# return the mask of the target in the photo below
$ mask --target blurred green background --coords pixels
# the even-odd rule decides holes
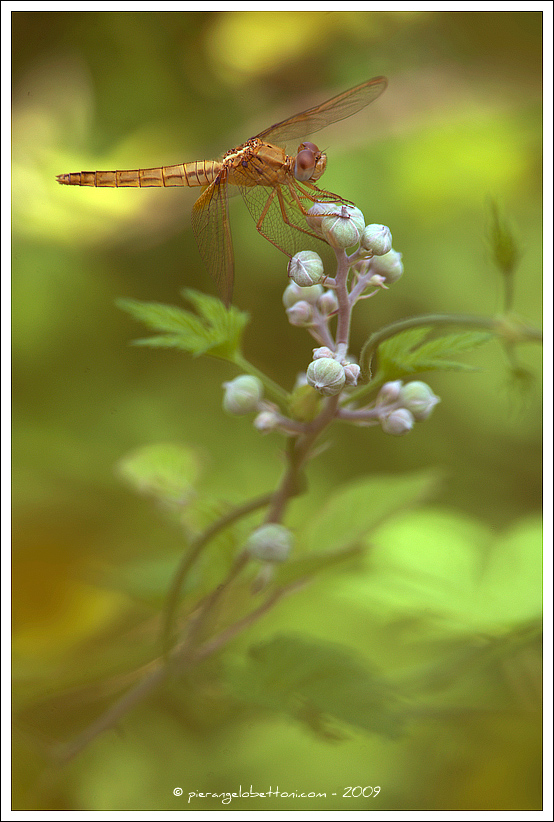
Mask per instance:
[[[113,305],[120,296],[179,304],[183,285],[215,293],[202,266],[189,223],[197,190],[104,190],[58,187],[55,174],[84,170],[146,167],[213,158],[275,122],[380,73],[390,78],[386,93],[363,112],[317,135],[329,158],[323,186],[357,203],[368,221],[388,225],[405,264],[405,276],[389,291],[361,305],[354,316],[353,351],[381,325],[414,314],[433,312],[495,313],[501,309],[501,286],[486,245],[490,197],[496,200],[513,227],[523,252],[516,280],[515,311],[536,325],[541,323],[542,17],[540,12],[17,12],[13,14],[13,599],[15,702],[14,809],[183,810],[171,790],[237,790],[238,783],[279,784],[282,790],[329,790],[334,786],[381,784],[379,798],[294,805],[295,810],[537,809],[540,805],[540,725],[536,645],[523,642],[498,676],[511,695],[498,706],[474,685],[473,704],[440,721],[423,721],[397,743],[358,733],[332,745],[290,721],[234,711],[221,694],[198,691],[197,702],[183,706],[183,694],[158,696],[124,720],[125,735],[106,734],[63,770],[51,766],[46,752],[54,742],[71,739],[109,703],[110,681],[158,653],[150,621],[160,604],[117,583],[117,572],[142,561],[164,589],[183,548],[179,533],[119,480],[113,467],[129,450],[151,442],[176,441],[195,447],[202,465],[199,493],[237,503],[275,485],[281,470],[279,437],[261,437],[243,420],[226,417],[221,410],[221,383],[234,374],[222,363],[128,346],[143,330]],[[406,438],[387,437],[378,429],[336,427],[330,449],[309,468],[310,494],[291,511],[293,525],[341,483],[370,474],[392,475],[438,466],[444,476],[430,506],[402,523],[415,547],[431,531],[448,552],[452,534],[478,534],[483,544],[524,534],[536,544],[541,503],[541,429],[539,381],[524,401],[510,389],[505,353],[495,342],[470,355],[476,374],[437,374],[426,378],[442,401],[431,419]],[[253,317],[246,336],[246,356],[289,389],[310,358],[312,339],[286,322],[280,300],[286,281],[286,258],[259,236],[239,196],[230,202],[236,263],[235,304]],[[257,640],[295,628],[357,649],[385,670],[429,659],[429,638],[421,645],[390,627],[364,602],[364,579],[336,584],[332,580],[291,597],[254,630]],[[518,348],[520,365],[540,376],[540,347]],[[497,635],[521,630],[535,615],[532,606],[507,622]],[[294,806],[260,800],[240,810],[285,810]],[[464,636],[487,637],[488,624],[474,624]],[[515,563],[505,593],[525,572]],[[217,810],[222,804],[205,800],[195,810]],[[529,599],[540,595],[534,576]]]

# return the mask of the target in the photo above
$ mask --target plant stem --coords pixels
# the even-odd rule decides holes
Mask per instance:
[[[287,392],[280,386],[272,380],[265,374],[257,368],[239,353],[236,353],[233,360],[236,365],[245,372],[258,378],[262,383],[267,393],[281,406],[287,405],[289,397]]]
[[[321,412],[305,429],[305,433],[294,440],[290,439],[287,451],[287,467],[280,484],[275,493],[265,521],[269,523],[278,523],[283,519],[289,500],[296,494],[301,486],[303,468],[309,457],[315,442],[336,416],[339,399],[338,395],[328,398]],[[337,270],[333,285],[338,301],[336,338],[333,346],[337,359],[344,359],[348,351],[352,307],[348,291],[348,276],[350,268],[349,258],[343,249],[334,249],[337,260]]]
[[[337,314],[336,350],[336,354],[339,359],[344,358],[348,351],[350,327],[350,323],[352,311],[352,306],[349,297],[347,282],[350,264],[347,254],[344,250],[335,249],[337,260],[337,270],[335,288],[339,306]]]
[[[329,398],[320,414],[306,428],[306,433],[300,437],[289,441],[289,448],[287,452],[287,467],[280,484],[273,497],[272,502],[265,520],[268,523],[281,522],[290,499],[299,493],[299,488],[301,484],[303,468],[310,455],[312,447],[317,439],[335,417],[338,405],[338,395]]]
[[[183,585],[187,575],[203,550],[216,535],[233,523],[256,510],[269,504],[273,497],[273,493],[269,493],[236,507],[213,523],[203,532],[196,537],[191,543],[189,549],[184,555],[173,578],[168,594],[164,611],[164,618],[162,632],[162,642],[164,653],[168,653],[172,630],[175,620],[175,615]]]
[[[83,750],[100,734],[113,727],[131,710],[173,675],[177,673],[181,675],[221,649],[237,635],[257,621],[283,598],[301,586],[303,582],[296,581],[285,587],[275,590],[261,605],[192,652],[188,643],[181,643],[174,650],[173,657],[170,665],[162,656],[154,662],[155,668],[126,693],[111,707],[71,742],[54,750],[53,757],[59,765],[66,764]]]

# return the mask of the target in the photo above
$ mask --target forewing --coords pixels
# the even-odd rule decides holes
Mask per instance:
[[[192,226],[201,256],[208,271],[215,281],[222,299],[226,306],[229,307],[232,297],[234,274],[234,264],[232,242],[228,215],[227,188],[226,180],[222,182],[217,179],[209,185],[195,203],[192,212]]]
[[[283,144],[290,140],[300,139],[318,131],[331,124],[351,116],[359,111],[377,98],[385,89],[387,85],[386,77],[376,77],[344,92],[319,105],[306,110],[292,117],[282,121],[261,132],[257,137],[275,144]]]

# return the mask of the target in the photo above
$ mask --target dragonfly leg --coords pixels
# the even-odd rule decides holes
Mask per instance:
[[[301,184],[307,190],[300,189],[304,197],[313,203],[320,202],[331,202],[336,203],[339,207],[343,205],[353,205],[352,202],[333,193],[319,188],[311,182],[308,181]]]
[[[267,215],[269,209],[272,203],[278,188],[279,187],[274,187],[266,202],[264,207],[257,222],[256,227],[259,233],[263,234],[261,227]]]
[[[306,234],[320,240],[314,233],[291,222],[287,214],[286,205],[280,185],[278,185],[273,187],[267,199],[263,209],[256,223],[256,228],[259,233],[281,251],[290,257],[291,255],[276,238],[272,238],[264,227],[264,223],[266,219],[271,206],[274,202],[276,197],[278,203],[283,223],[295,230]],[[306,210],[302,206],[297,197],[294,198],[300,207],[303,214],[306,214]]]
[[[283,221],[290,227],[296,230],[318,239],[317,235],[311,231],[303,228],[290,222],[286,211],[286,207],[281,189],[278,187],[274,190],[276,191]],[[297,193],[292,186],[289,186],[289,191],[299,207],[303,215],[307,216],[307,211],[301,202]]]

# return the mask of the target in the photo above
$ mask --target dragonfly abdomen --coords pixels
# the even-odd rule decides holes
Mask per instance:
[[[105,171],[81,172],[58,175],[57,179],[60,184],[67,185],[102,187],[164,187],[183,186],[192,187],[209,185],[214,179],[222,168],[221,163],[214,161],[197,161],[178,165],[144,169]]]

